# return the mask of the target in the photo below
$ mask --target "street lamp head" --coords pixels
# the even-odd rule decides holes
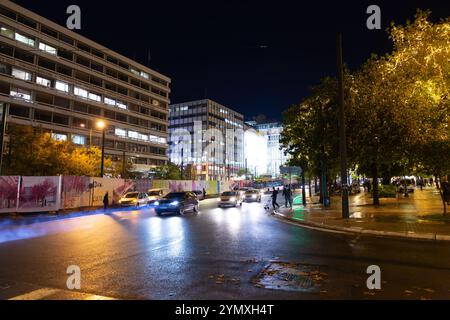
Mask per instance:
[[[96,123],[97,128],[102,130],[104,129],[106,125],[104,121],[100,120]]]

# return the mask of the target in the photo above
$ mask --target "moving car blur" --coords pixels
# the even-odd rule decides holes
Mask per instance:
[[[238,191],[227,191],[222,193],[218,199],[218,207],[233,206],[235,207],[239,205],[242,206],[243,199],[243,195]]]
[[[244,197],[244,201],[247,202],[261,202],[261,196],[262,198],[261,191],[254,189],[249,189],[245,192]]]
[[[199,201],[196,195],[192,192],[171,192],[160,199],[154,202],[155,210],[156,214],[160,215],[164,213],[170,213],[183,214],[188,211],[198,212],[199,208]]]
[[[149,199],[147,194],[142,192],[129,192],[124,195],[123,195],[119,201],[119,204],[124,207],[127,206],[134,206],[138,207],[142,205],[146,205],[149,203]]]

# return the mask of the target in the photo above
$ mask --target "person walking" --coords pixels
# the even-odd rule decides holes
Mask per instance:
[[[445,202],[447,202],[447,205],[450,205],[450,186],[449,182],[443,182],[442,181],[441,186],[443,190],[443,197]]]
[[[272,205],[274,210],[275,210],[280,207],[278,203],[277,202],[278,190],[275,189],[275,187],[273,187],[272,196],[271,195],[272,199]]]
[[[109,203],[109,196],[108,192],[106,192],[103,198],[104,211],[106,211],[107,208]]]
[[[206,198],[206,192],[205,188],[202,189],[203,197],[205,200]]]
[[[286,197],[287,203],[288,204],[290,208],[292,208],[292,204],[293,200],[292,197],[292,191],[290,186],[287,186],[285,197]],[[287,208],[287,205],[286,206]]]

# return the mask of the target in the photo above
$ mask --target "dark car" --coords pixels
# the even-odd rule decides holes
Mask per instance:
[[[246,191],[244,195],[244,201],[247,202],[261,202],[261,192],[258,190],[254,189],[250,189]]]
[[[161,215],[163,213],[176,213],[181,215],[190,210],[194,212],[198,212],[199,205],[199,201],[194,193],[190,192],[171,192],[162,198],[154,202],[155,211],[157,215]]]
[[[195,190],[191,192],[193,193],[197,196],[198,200],[204,200],[204,195],[202,191],[200,190]]]

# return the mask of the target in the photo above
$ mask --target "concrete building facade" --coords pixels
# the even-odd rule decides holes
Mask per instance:
[[[118,162],[125,156],[135,164],[135,170],[144,171],[167,162],[168,112],[170,85],[170,78],[144,66],[9,1],[1,1],[0,6],[0,108],[7,110],[7,125],[15,124],[39,126],[52,133],[55,139],[70,140],[81,146],[100,146],[102,134],[95,124],[100,120],[106,123],[105,154]]]

